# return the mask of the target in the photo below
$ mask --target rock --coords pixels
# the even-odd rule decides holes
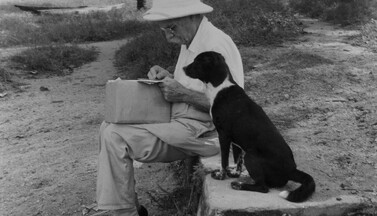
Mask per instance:
[[[47,87],[41,86],[40,89],[40,91],[50,91]]]

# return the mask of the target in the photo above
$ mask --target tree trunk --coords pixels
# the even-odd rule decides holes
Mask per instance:
[[[140,9],[145,8],[145,0],[137,0],[137,10],[142,10]]]

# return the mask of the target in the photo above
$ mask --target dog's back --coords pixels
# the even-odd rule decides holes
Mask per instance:
[[[291,150],[280,133],[260,106],[250,99],[243,89],[237,85],[234,85],[221,89],[217,94],[215,98],[211,109],[213,121],[219,133],[224,133],[232,138],[232,141],[238,145],[246,152],[245,159],[245,165],[251,175],[258,170],[263,170],[264,175],[263,179],[268,187],[282,187],[290,180],[301,183],[300,187],[290,192],[284,191],[279,195],[290,201],[295,202],[301,202],[307,199],[315,190],[315,184],[313,178],[305,172],[298,170]],[[265,190],[257,185],[250,185],[244,184],[243,189],[262,192]],[[256,157],[265,162],[255,164]],[[233,188],[239,188],[234,183],[231,183]],[[246,157],[254,159],[251,161]],[[257,164],[262,167],[255,167]]]
[[[231,134],[233,141],[246,151],[247,150],[259,152],[269,158],[273,158],[273,160],[280,160],[282,165],[281,169],[288,171],[295,169],[296,167],[291,150],[277,129],[260,106],[250,99],[243,89],[237,85],[233,85],[220,91],[219,92],[214,100],[211,110],[213,120],[216,127],[218,129],[226,131]]]

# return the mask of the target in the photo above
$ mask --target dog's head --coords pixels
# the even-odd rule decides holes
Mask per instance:
[[[207,84],[210,83],[215,87],[223,83],[226,78],[230,76],[229,69],[227,65],[223,56],[216,52],[210,51],[208,52],[204,52],[198,55],[194,60],[194,62],[183,68],[187,76],[192,77],[190,78],[198,79]]]

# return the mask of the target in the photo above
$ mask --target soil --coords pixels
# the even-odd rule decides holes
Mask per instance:
[[[316,20],[302,19],[307,33],[297,40],[288,42],[278,47],[240,47],[245,67],[246,89],[251,97],[263,107],[278,127],[292,148],[299,168],[313,175],[321,190],[316,192],[328,197],[337,194],[355,194],[369,198],[377,197],[377,87],[376,83],[377,69],[377,55],[366,48],[353,46],[349,43],[348,36],[355,35],[357,31],[345,29]],[[0,99],[0,136],[1,154],[0,167],[0,214],[8,216],[67,215],[95,215],[95,192],[99,126],[103,119],[105,82],[117,76],[113,63],[114,53],[126,40],[90,44],[99,50],[100,54],[96,61],[78,68],[70,76],[41,78],[34,75],[20,75],[12,79],[20,83],[15,89],[5,85],[0,86],[8,94]],[[151,193],[163,194],[175,187],[175,180],[168,164],[142,164],[135,162],[137,187],[140,201],[149,211],[150,215],[172,215],[171,211],[161,209]],[[7,49],[1,51],[2,59],[20,50]]]

